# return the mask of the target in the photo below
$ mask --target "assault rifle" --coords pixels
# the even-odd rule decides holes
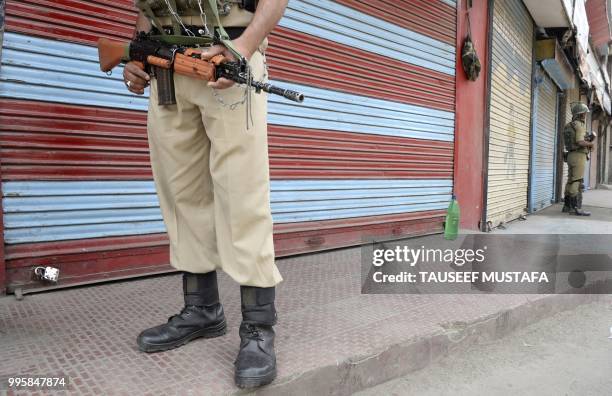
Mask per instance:
[[[585,138],[583,139],[587,142],[592,142],[596,139],[597,135],[594,131],[590,131],[585,134]],[[591,156],[592,151],[592,147],[589,147],[587,156],[587,160],[589,160]]]
[[[594,131],[590,131],[585,134],[585,136],[584,140],[588,142],[592,142],[596,139],[597,135]]]
[[[290,100],[300,103],[304,101],[304,94],[265,83],[252,80],[247,62],[243,59],[236,61],[226,61],[223,55],[217,55],[209,61],[201,59],[201,54],[197,49],[167,44],[151,38],[149,34],[141,32],[133,41],[128,43],[115,41],[103,38],[98,41],[98,47],[100,66],[101,70],[108,73],[119,64],[133,61],[138,62],[140,68],[144,70],[150,70],[157,79],[159,105],[176,104],[174,88],[173,73],[179,74],[207,81],[215,81],[220,78],[225,78],[253,89],[258,93],[262,91],[273,94],[282,96]]]

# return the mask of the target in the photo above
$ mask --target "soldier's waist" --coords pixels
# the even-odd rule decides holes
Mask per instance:
[[[220,18],[220,21],[223,27],[245,27],[249,25],[253,18],[254,14],[244,9],[234,7],[229,14]],[[204,27],[204,21],[209,28],[213,27],[215,23],[214,17],[209,16],[205,18],[198,14],[196,15],[181,15],[180,18],[185,25],[199,26]],[[172,25],[175,21],[172,16],[160,16],[156,18],[163,25]]]
[[[204,26],[198,25],[187,25],[181,26],[179,32],[175,32],[173,26],[164,25],[163,28],[165,33],[169,35],[179,36],[194,37],[211,37],[211,35],[217,36],[216,31],[214,26],[207,28],[210,30],[206,30]],[[224,29],[232,40],[240,37],[246,28],[244,27],[225,27]],[[155,28],[153,28],[153,33],[157,35],[161,33]]]

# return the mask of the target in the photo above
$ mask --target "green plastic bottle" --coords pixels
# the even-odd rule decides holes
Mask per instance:
[[[455,240],[457,237],[459,228],[460,216],[460,207],[455,195],[453,195],[450,203],[448,209],[446,217],[445,226],[444,236],[446,240]]]

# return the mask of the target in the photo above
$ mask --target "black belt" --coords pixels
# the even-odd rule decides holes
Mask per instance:
[[[188,29],[191,33],[197,37],[206,37],[206,35],[203,26],[191,25],[185,25],[185,28],[181,27],[181,33],[178,35],[186,36],[190,36],[186,29]],[[233,40],[241,36],[246,28],[244,27],[225,27],[225,30],[231,39]],[[163,26],[165,33],[171,35],[176,35],[172,26]],[[153,35],[158,35],[161,33],[158,29],[154,28],[152,30]],[[217,36],[217,32],[215,32],[215,36]]]

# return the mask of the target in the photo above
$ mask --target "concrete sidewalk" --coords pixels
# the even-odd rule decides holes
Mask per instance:
[[[540,211],[533,215],[527,216],[527,221],[516,221],[506,224],[506,230],[496,229],[495,233],[526,234],[612,234],[612,190],[600,189],[585,191],[583,198],[583,208],[593,214],[589,217],[581,217],[570,215],[561,212],[562,204],[556,204]]]
[[[445,355],[458,352],[481,340],[498,338],[525,324],[596,299],[609,299],[605,295],[360,295],[360,248],[352,248],[279,260],[279,267],[285,279],[278,289],[279,323],[276,327],[279,377],[271,386],[260,390],[258,394],[309,395],[348,394],[416,370]],[[10,297],[0,298],[0,378],[12,375],[68,375],[71,382],[71,393],[87,395],[209,395],[241,393],[233,386],[233,361],[238,349],[238,327],[240,320],[239,288],[226,276],[220,276],[221,296],[228,320],[229,332],[222,338],[195,341],[179,349],[157,354],[143,354],[136,349],[135,338],[142,329],[158,324],[180,310],[182,303],[180,275],[168,275],[26,296],[22,302]],[[548,217],[545,213],[529,217],[526,223],[535,224],[537,216]],[[571,221],[592,223],[600,220],[575,218]]]

